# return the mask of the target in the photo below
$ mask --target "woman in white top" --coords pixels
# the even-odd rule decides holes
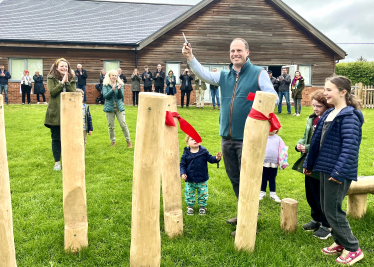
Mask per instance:
[[[24,70],[24,71],[21,77],[21,83],[22,99],[22,103],[24,106],[25,102],[25,96],[27,93],[27,98],[28,104],[32,104],[30,102],[30,94],[32,86],[32,79],[30,75],[28,70]]]

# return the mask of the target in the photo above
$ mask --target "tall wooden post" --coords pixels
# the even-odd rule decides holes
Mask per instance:
[[[240,250],[253,251],[255,246],[258,210],[260,189],[262,178],[263,165],[267,141],[270,128],[269,121],[264,121],[253,119],[248,116],[245,126],[241,163],[240,182],[238,209],[238,221],[236,230],[235,247]],[[276,99],[276,95],[271,93],[262,92],[258,91],[256,94],[252,109],[253,108],[267,116],[274,111]]]
[[[132,205],[131,241],[130,254],[130,266],[136,267],[143,266],[160,266],[161,258],[161,248],[160,225],[159,219],[160,211],[160,181],[163,152],[163,144],[165,125],[165,119],[167,103],[167,96],[162,94],[154,93],[140,93],[136,132],[134,161],[133,180]]]
[[[61,140],[62,162],[63,186],[63,201],[65,225],[65,250],[69,250],[72,252],[77,252],[83,247],[88,246],[88,228],[86,200],[85,173],[84,142],[83,137],[82,104],[82,93],[61,93]]]
[[[15,251],[13,230],[12,211],[11,200],[11,196],[8,165],[7,159],[6,140],[5,130],[4,115],[4,104],[3,97],[4,96],[0,95],[0,266],[13,267],[17,266],[16,264]]]
[[[170,237],[184,233],[183,232],[183,218],[182,207],[181,184],[179,158],[179,151],[178,128],[176,127],[165,126],[164,140],[168,140],[164,144],[162,162],[163,160],[162,169],[162,185],[163,199],[164,215],[165,233]],[[167,110],[173,112],[177,112],[177,102],[175,96],[168,96],[167,103]],[[177,126],[178,124],[177,118],[173,118]]]

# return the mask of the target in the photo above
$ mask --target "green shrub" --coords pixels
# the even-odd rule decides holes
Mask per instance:
[[[365,85],[374,85],[374,62],[365,62],[359,61],[361,62],[357,62],[341,63],[337,64],[336,67],[335,71],[337,75],[342,75],[347,77],[351,79],[353,85],[354,84],[362,82],[364,86]]]

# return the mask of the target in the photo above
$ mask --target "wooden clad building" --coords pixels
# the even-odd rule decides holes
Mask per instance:
[[[161,4],[129,3],[125,1],[61,0],[58,6],[51,0],[37,2],[30,0],[20,0],[15,3],[11,0],[0,0],[0,15],[3,19],[4,23],[0,32],[0,63],[12,74],[9,96],[9,103],[20,103],[19,86],[20,73],[26,67],[31,72],[37,69],[42,70],[45,80],[51,66],[56,59],[64,57],[75,67],[79,62],[88,73],[87,97],[89,103],[94,103],[99,93],[93,86],[99,81],[100,69],[114,69],[120,67],[127,78],[125,104],[131,104],[131,82],[130,77],[135,66],[143,73],[143,66],[147,64],[152,72],[156,71],[157,64],[162,64],[164,72],[172,69],[177,77],[187,66],[181,51],[184,40],[182,35],[183,31],[193,48],[195,57],[208,69],[215,67],[220,71],[229,65],[229,47],[232,40],[238,37],[245,38],[249,42],[251,62],[273,71],[274,76],[280,75],[282,66],[287,66],[290,70],[291,77],[296,69],[300,70],[305,79],[307,87],[303,96],[304,104],[308,103],[307,95],[310,91],[323,86],[325,78],[333,74],[336,62],[345,58],[346,53],[339,47],[280,0],[204,0],[193,6]],[[207,89],[205,97],[210,102],[210,93]],[[32,4],[36,14],[28,10]],[[194,92],[190,100],[195,101]]]

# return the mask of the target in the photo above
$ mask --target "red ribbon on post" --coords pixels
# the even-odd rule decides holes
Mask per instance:
[[[198,143],[201,143],[202,141],[201,137],[200,136],[196,131],[187,121],[180,117],[180,116],[177,112],[173,112],[167,111],[166,112],[165,124],[169,126],[176,127],[176,126],[175,122],[173,118],[176,117],[178,120],[180,125],[180,129],[192,138]]]
[[[248,117],[258,120],[268,120],[270,123],[270,132],[271,132],[275,130],[279,130],[281,127],[281,125],[277,117],[274,113],[270,113],[269,116],[269,118],[262,113],[252,108],[249,114],[248,113]],[[247,100],[252,101],[254,101],[255,95],[254,93],[249,93],[248,97],[247,95]]]

